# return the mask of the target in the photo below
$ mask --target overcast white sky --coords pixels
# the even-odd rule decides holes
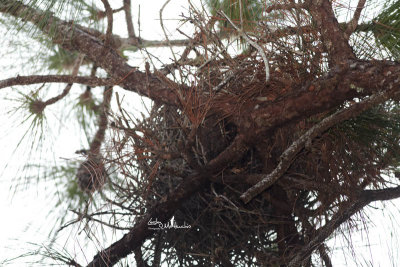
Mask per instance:
[[[0,120],[1,124],[0,139],[0,213],[2,217],[0,221],[0,263],[7,258],[13,257],[26,252],[33,248],[28,242],[39,244],[47,241],[48,230],[55,217],[48,217],[48,208],[49,202],[58,200],[56,196],[48,194],[54,194],[54,186],[51,181],[38,184],[23,191],[23,185],[14,193],[14,189],[17,183],[16,178],[21,172],[22,163],[29,159],[26,149],[22,148],[14,152],[15,147],[25,130],[17,127],[15,117],[11,118],[6,114],[11,108],[12,102],[3,100],[6,96],[11,95],[11,89],[0,89]],[[375,222],[375,226],[370,226],[369,235],[364,231],[360,231],[351,235],[345,234],[345,238],[352,239],[354,248],[347,248],[342,236],[331,240],[330,244],[335,246],[333,259],[334,266],[360,266],[353,262],[353,255],[345,252],[354,249],[360,262],[365,266],[400,266],[398,231],[400,228],[393,216],[400,215],[395,205],[388,204],[388,209],[384,212],[373,208],[369,209],[370,218]],[[134,0],[136,7],[139,3],[141,7],[141,21],[142,37],[149,39],[165,39],[159,26],[158,13],[164,1],[144,1]],[[73,129],[66,131],[65,129],[51,139],[55,142],[51,147],[55,155],[46,154],[50,161],[74,157],[74,152],[82,147],[82,139],[78,137],[79,132]],[[183,38],[176,30],[181,13],[187,14],[187,0],[172,0],[165,10],[164,17],[168,19],[165,23],[169,31],[174,37]],[[10,64],[18,66],[18,62],[6,57],[0,61],[0,80],[16,76],[15,69],[8,70],[4,68]],[[119,17],[115,22],[115,33],[125,34],[124,17]],[[134,66],[143,65],[143,61],[140,56],[135,56],[129,63]],[[168,49],[158,51],[159,55],[171,57]],[[8,266],[24,266],[19,260]],[[49,122],[49,125],[58,125],[60,121]],[[28,47],[29,51],[34,52],[37,47]],[[140,108],[140,97],[135,104]],[[133,16],[137,15],[137,8],[134,8]],[[72,238],[69,234],[63,238]],[[41,266],[37,264],[28,264],[32,266]],[[80,93],[76,86],[76,94]],[[8,164],[7,168],[3,171],[6,164]],[[365,248],[366,243],[371,245]],[[56,108],[53,114],[57,114]],[[52,119],[57,120],[56,115]],[[123,1],[113,1],[118,3]]]

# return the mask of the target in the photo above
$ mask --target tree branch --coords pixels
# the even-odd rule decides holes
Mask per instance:
[[[59,95],[55,97],[49,99],[45,101],[44,101],[43,105],[44,104],[43,108],[49,105],[53,104],[57,102],[68,94],[72,87],[73,83],[69,83],[64,89],[62,93]],[[81,65],[84,58],[84,55],[80,54],[77,58],[73,67],[72,74],[73,77],[76,77],[79,71],[79,69]]]
[[[30,76],[19,76],[3,80],[0,81],[0,89],[12,86],[24,85],[28,85],[42,83],[64,83],[71,84],[75,83],[87,85],[93,87],[99,86],[112,85],[114,81],[108,78],[106,79],[94,77],[81,76],[65,75],[34,75]]]
[[[125,16],[127,27],[128,34],[129,38],[134,38],[136,37],[135,34],[133,23],[131,8],[131,0],[124,0],[124,8]]]
[[[134,251],[136,263],[138,267],[151,267],[147,264],[148,263],[144,261],[143,256],[141,249],[141,247],[139,247]]]
[[[275,169],[268,175],[262,178],[263,179],[240,196],[240,197],[244,203],[248,203],[256,196],[268,188],[278,180],[289,168],[296,156],[303,148],[305,144],[320,135],[327,130],[335,125],[358,115],[370,108],[389,99],[393,95],[393,91],[380,92],[370,97],[347,108],[342,109],[327,117],[317,124],[312,127],[294,142],[284,151],[280,157],[280,161]]]
[[[172,0],[166,0],[165,2],[159,11],[159,15],[160,25],[164,34],[164,36],[166,39],[167,44],[171,51],[171,53],[173,57],[175,62],[177,62],[177,60],[174,52],[172,48],[172,46],[169,40],[168,35],[165,29],[163,22],[163,12],[165,8],[169,3]]]
[[[327,252],[326,246],[327,245],[323,244],[318,248],[320,256],[325,264],[326,267],[333,267],[331,260]]]
[[[253,109],[249,109],[249,120],[253,121],[259,131],[267,131],[294,120],[323,112],[336,107],[347,100],[351,100],[355,97],[362,97],[371,95],[383,89],[390,90],[400,87],[400,64],[386,61],[372,61],[350,60],[345,64],[350,67],[337,67],[316,80],[306,84],[300,89],[294,89],[298,93],[294,95],[272,103],[267,101],[258,103]],[[242,119],[236,123],[251,132],[252,126],[246,126],[242,117]]]
[[[367,0],[359,0],[358,4],[352,19],[348,24],[346,30],[346,32],[347,38],[356,30],[361,13],[365,5],[366,1]]]
[[[106,130],[108,126],[108,112],[110,108],[110,104],[112,96],[113,88],[112,86],[105,86],[103,94],[103,101],[100,107],[100,113],[98,117],[98,127],[95,135],[93,139],[90,144],[89,150],[87,152],[87,159],[81,163],[77,170],[76,176],[78,180],[78,184],[83,192],[84,191],[89,193],[101,188],[104,184],[107,176],[107,172],[104,167],[104,162],[102,153],[100,153],[100,149],[105,137]]]
[[[112,33],[113,25],[113,11],[108,1],[109,0],[101,0],[105,8],[105,10],[107,18],[107,27],[106,34],[104,42],[104,45],[107,47],[109,45]]]
[[[266,83],[268,83],[270,75],[269,70],[269,65],[268,60],[266,56],[266,54],[263,48],[255,42],[251,40],[243,30],[238,28],[226,14],[222,11],[220,12],[222,15],[222,16],[226,18],[228,21],[243,38],[252,46],[257,50],[263,59],[265,72],[265,77]]]
[[[178,85],[171,81],[164,76],[162,77],[149,73],[144,73],[128,65],[125,60],[116,51],[110,47],[106,49],[103,43],[100,39],[84,29],[59,19],[53,16],[49,16],[47,25],[41,26],[42,18],[47,16],[42,11],[29,7],[18,1],[0,0],[0,12],[6,13],[23,19],[28,20],[36,25],[44,32],[52,37],[54,43],[62,45],[64,49],[75,50],[86,55],[86,57],[108,72],[112,78],[120,79],[119,85],[125,89],[139,94],[160,102],[176,106],[180,105],[179,100],[174,90],[178,87],[182,88],[183,86]],[[172,85],[176,88],[171,89]]]
[[[334,14],[332,7],[332,2],[325,0],[314,0],[310,2],[308,7],[314,21],[319,29],[324,44],[328,53],[329,61],[331,67],[337,65],[343,64],[347,60],[356,58],[353,52],[343,31],[340,29],[339,24]]]

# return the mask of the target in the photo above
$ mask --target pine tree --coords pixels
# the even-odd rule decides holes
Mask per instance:
[[[31,123],[38,141],[45,142],[43,126],[49,108],[70,99],[79,125],[88,136],[88,147],[76,149],[84,159],[45,169],[45,175],[62,184],[62,197],[73,217],[61,217],[60,232],[74,226],[85,230],[88,240],[97,240],[98,227],[125,234],[112,244],[96,243],[99,250],[86,266],[111,266],[127,258],[138,266],[301,266],[332,265],[326,241],[341,227],[349,229],[358,222],[368,204],[400,197],[398,177],[400,158],[400,90],[400,46],[400,1],[373,1],[359,0],[353,8],[334,1],[323,0],[279,1],[244,0],[209,0],[203,3],[189,1],[187,14],[182,14],[181,25],[191,25],[191,33],[183,32],[184,39],[171,39],[164,24],[165,9],[171,1],[165,1],[159,13],[160,25],[165,35],[163,40],[142,39],[131,1],[37,0],[16,1],[0,0],[1,26],[40,45],[36,59],[40,66],[27,75],[19,75],[0,81],[0,88],[17,87],[20,104],[16,111],[25,110]],[[148,112],[142,116],[133,115],[128,99],[121,98],[116,89],[151,99]],[[65,265],[81,266],[75,255],[53,252],[45,255]],[[115,18],[125,18],[126,37],[115,34]],[[164,46],[170,53],[168,58],[157,58],[149,50]],[[139,54],[146,55],[140,66],[130,66],[129,61]],[[57,84],[65,85],[57,96],[50,89]],[[71,89],[73,85],[81,91],[77,100]]]

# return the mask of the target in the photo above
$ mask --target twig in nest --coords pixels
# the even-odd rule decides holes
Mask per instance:
[[[263,48],[255,42],[250,39],[244,31],[237,27],[227,15],[222,11],[220,11],[220,14],[228,20],[228,21],[243,38],[251,45],[258,50],[258,51],[263,59],[265,68],[265,72],[266,82],[270,81],[269,80],[270,74],[268,60],[265,52]]]
[[[174,56],[174,61],[177,62],[177,60],[175,54],[173,50],[169,39],[163,23],[163,12],[165,8],[169,3],[172,0],[167,0],[159,11],[159,13],[160,25],[162,29],[168,45],[171,51],[173,58]]]

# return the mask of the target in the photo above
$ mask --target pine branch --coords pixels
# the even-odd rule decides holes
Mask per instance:
[[[347,60],[356,58],[349,44],[347,39],[345,38],[345,34],[341,29],[332,9],[332,3],[329,1],[320,1],[308,1],[308,8],[312,16],[314,22],[315,22],[322,37],[331,66],[343,64]]]
[[[44,106],[43,108],[49,105],[53,104],[57,102],[63,98],[68,94],[71,89],[73,84],[71,83],[69,83],[64,89],[62,93],[61,94],[57,96],[44,101]],[[74,64],[72,72],[72,76],[75,77],[77,76],[78,72],[84,58],[84,56],[83,55],[79,55]]]
[[[0,81],[0,89],[13,86],[26,85],[36,84],[41,83],[64,83],[71,84],[76,83],[86,85],[93,87],[109,85],[113,84],[113,80],[108,78],[106,79],[94,77],[81,76],[65,75],[33,75],[29,76],[19,76],[3,80]]]
[[[262,180],[242,194],[240,197],[244,203],[248,203],[256,196],[267,189],[281,177],[289,168],[298,153],[303,149],[307,142],[310,142],[325,131],[341,122],[357,116],[368,109],[387,100],[394,95],[393,91],[384,91],[371,96],[363,101],[356,103],[347,108],[342,109],[327,117],[317,124],[315,125],[293,143],[284,151],[280,157],[280,161],[277,166],[269,175],[265,176]]]
[[[102,153],[100,151],[101,146],[104,141],[105,135],[108,125],[108,112],[110,108],[110,104],[112,96],[113,88],[111,87],[105,87],[103,94],[103,101],[100,107],[100,112],[98,120],[98,128],[94,137],[90,144],[89,150],[87,152],[87,159],[78,166],[77,175],[78,183],[82,191],[85,191],[89,193],[99,189],[106,183],[107,172],[104,166],[105,164]]]
[[[285,123],[316,114],[332,109],[343,103],[343,101],[350,100],[356,97],[365,97],[381,91],[382,89],[389,90],[400,87],[400,63],[385,61],[374,61],[348,60],[332,68],[332,70],[321,77],[303,85],[301,90],[296,88],[297,94],[272,103],[267,102],[254,107],[248,114],[252,119],[256,121],[257,126],[262,128],[267,131]]]
[[[48,14],[48,20],[46,25],[41,26],[42,18],[45,14],[41,11],[25,5],[18,1],[2,0],[0,3],[0,12],[6,13],[23,19],[28,20],[36,25],[44,32],[52,36],[54,44],[60,44],[64,48],[68,50],[75,50],[83,54],[90,60],[108,72],[110,76],[116,79],[120,79],[119,85],[125,89],[139,94],[160,102],[176,106],[179,106],[179,100],[171,86],[180,87],[164,76],[162,77],[148,73],[141,72],[135,68],[128,65],[125,60],[114,49],[105,46],[101,39],[95,36],[89,32],[68,22],[59,19]],[[10,9],[10,5],[15,8]]]
[[[113,23],[113,11],[108,1],[109,0],[101,0],[105,8],[105,10],[107,18],[107,28],[104,43],[105,46],[108,46],[112,37]]]
[[[136,37],[134,29],[132,16],[131,7],[131,0],[124,0],[124,8],[125,16],[127,27],[128,34],[129,38],[134,38]]]
[[[366,1],[367,0],[359,0],[357,7],[352,19],[348,24],[346,30],[346,34],[348,37],[356,30],[361,13],[364,8]]]

